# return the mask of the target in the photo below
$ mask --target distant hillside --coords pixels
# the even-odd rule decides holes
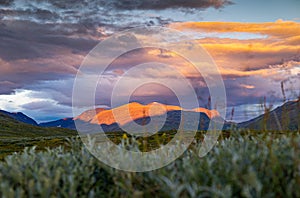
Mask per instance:
[[[76,129],[75,124],[73,118],[63,118],[65,119],[61,119],[53,121],[41,123],[40,122],[39,126],[44,127],[57,127],[61,128]]]
[[[37,122],[31,118],[24,114],[20,112],[13,112],[13,113],[2,110],[0,110],[0,113],[7,115],[13,118],[14,119],[24,123],[30,124],[36,126],[38,126]]]
[[[44,128],[37,126],[35,126],[21,122],[2,112],[0,112],[0,137],[39,137],[44,136],[42,137],[51,136],[66,136],[77,135],[76,131],[71,130],[67,129],[51,128]]]
[[[238,126],[240,128],[245,128],[255,130],[259,130],[280,131],[299,131],[300,123],[300,101],[298,100],[296,101],[290,101],[279,107],[273,110],[255,118],[245,122],[239,123]]]

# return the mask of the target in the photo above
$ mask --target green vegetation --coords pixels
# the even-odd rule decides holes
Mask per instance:
[[[38,137],[61,136],[72,136],[77,134],[77,132],[73,130],[71,130],[60,128],[44,128],[27,124],[18,121],[4,114],[0,113],[0,137],[3,138],[25,137],[29,137],[33,138]]]
[[[60,145],[64,145],[66,141],[65,140],[66,137],[71,137],[77,135],[77,132],[72,130],[59,128],[44,128],[23,123],[19,122],[12,118],[4,114],[0,113],[0,161],[6,156],[15,152],[23,151],[25,147],[37,146],[37,150],[45,150],[46,147],[52,148],[56,147]]]
[[[278,107],[271,111],[272,107],[272,105],[267,106],[265,101],[261,104],[263,111],[264,109],[264,114],[261,115],[251,120],[237,124],[239,128],[247,128],[253,131],[253,130],[260,131],[278,131],[282,132],[287,131],[300,131],[300,99],[297,100],[285,102],[283,105]]]
[[[6,156],[11,154],[15,152],[19,152],[23,151],[26,147],[31,147],[36,146],[36,150],[38,151],[42,151],[47,149],[48,148],[54,148],[62,145],[67,148],[69,148],[65,146],[67,141],[65,137],[61,137],[49,136],[51,137],[47,137],[27,138],[20,138],[22,137],[10,139],[8,138],[0,138],[0,160],[3,160]]]
[[[219,142],[207,156],[203,158],[197,157],[197,150],[199,143],[193,144],[188,151],[176,161],[164,168],[146,173],[131,173],[115,170],[101,163],[96,159],[75,139],[68,141],[68,151],[61,146],[56,148],[38,152],[34,148],[26,149],[23,153],[7,156],[4,162],[0,162],[0,197],[7,197],[94,197],[195,197],[300,197],[300,133],[277,134],[265,133],[252,135],[248,134],[232,133],[230,137],[225,138]]]
[[[162,145],[166,145],[168,143],[173,139],[177,132],[176,130],[168,130],[170,131],[158,132],[153,135],[147,137],[135,136],[129,134],[125,132],[109,132],[105,133],[105,136],[109,138],[110,140],[116,144],[121,144],[122,140],[126,139],[125,143],[130,144],[134,141],[136,142],[140,151],[146,152],[160,148]],[[194,139],[193,145],[194,144],[201,142],[204,138],[205,133],[206,135],[206,131],[198,131],[195,135],[194,137],[189,137]],[[228,131],[223,131],[220,136],[219,139],[220,140],[230,136],[230,132]],[[100,139],[99,141],[101,142],[101,135],[97,134],[96,139],[96,140]]]

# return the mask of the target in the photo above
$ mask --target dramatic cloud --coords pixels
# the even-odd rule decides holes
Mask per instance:
[[[188,32],[192,32],[195,37],[201,37],[201,34],[210,33],[215,33],[213,37],[200,38],[198,43],[207,49],[221,68],[221,72],[226,75],[239,76],[262,75],[269,76],[274,75],[274,71],[278,69],[292,69],[299,66],[300,58],[300,44],[299,46],[300,23],[289,21],[278,20],[276,22],[260,23],[205,22],[192,22],[171,24],[170,27]],[[250,39],[236,39],[234,34],[239,32],[246,33],[253,33],[257,34],[257,38],[253,38],[253,34]],[[232,38],[223,38],[223,33],[227,33],[228,35],[232,35]],[[265,37],[261,37],[260,35],[265,35]]]
[[[20,110],[46,120],[51,118],[46,115],[56,112],[56,118],[71,115],[71,102],[74,77],[81,63],[86,55],[95,45],[115,32],[141,25],[166,25],[184,32],[190,39],[194,39],[209,52],[218,66],[227,89],[228,103],[231,107],[239,104],[239,108],[245,108],[245,103],[250,104],[256,103],[265,96],[276,102],[282,100],[281,83],[282,81],[289,99],[299,94],[300,56],[300,24],[296,22],[279,20],[275,22],[257,23],[223,22],[185,22],[190,15],[197,14],[208,8],[218,9],[231,4],[230,0],[166,0],[162,1],[138,0],[87,0],[83,1],[71,0],[6,0],[0,2],[0,107],[9,110]],[[97,105],[110,106],[109,96],[114,85],[132,66],[148,62],[159,62],[169,66],[174,70],[168,70],[163,67],[150,66],[145,70],[139,70],[137,74],[129,76],[135,83],[142,82],[143,78],[151,79],[164,78],[177,85],[178,81],[175,71],[179,71],[190,81],[197,92],[199,99],[206,103],[208,98],[208,91],[204,80],[199,75],[182,57],[171,51],[156,49],[146,49],[127,54],[114,61],[106,73],[103,81],[105,88],[98,89],[96,95]],[[152,85],[153,90],[149,91],[149,86],[136,92],[132,99],[147,102],[164,92],[160,102],[176,102],[171,92],[162,87]],[[242,110],[236,109],[239,113],[240,119]],[[40,114],[35,113],[36,109],[40,109]],[[210,78],[214,77],[212,73]]]
[[[300,24],[295,22],[279,20],[275,22],[263,23],[242,23],[220,22],[197,22],[179,23],[171,24],[170,27],[185,31],[193,31],[196,36],[206,32],[223,33],[231,34],[239,32],[248,33],[256,33],[258,38],[242,39],[218,37],[218,33],[213,37],[199,39],[199,43],[203,45],[211,54],[217,63],[222,69],[224,73],[235,75],[246,75],[257,74],[259,71],[263,76],[264,72],[267,75],[266,69],[272,69],[274,65],[283,65],[292,61],[295,62],[300,62],[300,47],[297,43],[299,42]],[[266,37],[261,37],[258,35],[265,35]],[[294,64],[295,67],[298,64]]]

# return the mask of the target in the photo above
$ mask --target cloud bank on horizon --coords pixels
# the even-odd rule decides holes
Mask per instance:
[[[210,15],[216,12],[228,16],[226,9],[237,7],[244,3],[225,0],[168,0],[164,1],[136,0],[131,1],[123,0],[98,1],[94,0],[79,1],[73,0],[62,1],[56,0],[32,0],[10,0],[0,2],[0,108],[11,111],[22,111],[41,121],[62,117],[71,116],[71,103],[72,87],[75,74],[86,54],[99,42],[115,32],[140,25],[161,25],[180,30],[199,42],[212,56],[219,68],[224,80],[228,97],[229,106],[235,106],[237,115],[234,120],[246,120],[257,114],[257,105],[250,105],[257,104],[265,96],[273,103],[282,102],[281,82],[284,82],[288,97],[292,98],[299,95],[300,59],[300,23],[293,19],[268,22],[202,22],[205,18],[204,12]],[[177,66],[184,72],[184,63],[179,61],[171,53],[152,50],[134,54],[115,63],[113,72],[107,75],[107,86],[109,90],[114,80],[125,72],[127,67],[138,62],[154,59],[172,64],[183,63]],[[157,91],[148,95],[140,89],[137,99],[147,102],[158,96],[159,92],[164,92],[163,100],[168,102],[173,95],[163,88],[156,87]],[[205,101],[207,92],[202,79],[197,79],[194,84],[195,88],[199,89]],[[103,106],[110,106],[104,91],[100,90],[98,94],[100,98],[98,105]],[[153,68],[147,73],[154,78],[158,74],[163,75],[163,69]],[[282,2],[291,6],[293,1]],[[198,18],[197,22],[187,22]]]

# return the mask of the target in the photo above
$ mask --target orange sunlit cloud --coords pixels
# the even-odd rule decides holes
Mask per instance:
[[[243,84],[239,85],[243,88],[250,89],[254,89],[256,87],[252,85]]]
[[[270,36],[282,38],[289,37],[298,36],[300,33],[300,24],[293,21],[289,21],[277,20],[276,22],[256,23],[252,23],[230,22],[196,22],[174,23],[169,26],[169,27],[183,31],[188,29],[195,30],[199,30],[209,32],[238,32],[255,33],[264,34]]]
[[[289,64],[291,68],[299,66],[300,54],[300,23],[289,21],[276,20],[276,22],[260,23],[249,23],[227,22],[196,22],[176,23],[170,24],[169,27],[188,32],[192,32],[195,36],[207,33],[217,33],[212,37],[199,38],[198,41],[212,56],[219,67],[223,75],[235,75],[239,76],[260,75],[275,75],[280,65],[284,67]],[[234,38],[234,34],[231,33],[254,33],[259,36],[256,38],[242,39]],[[230,35],[228,39],[221,36],[225,33]]]

